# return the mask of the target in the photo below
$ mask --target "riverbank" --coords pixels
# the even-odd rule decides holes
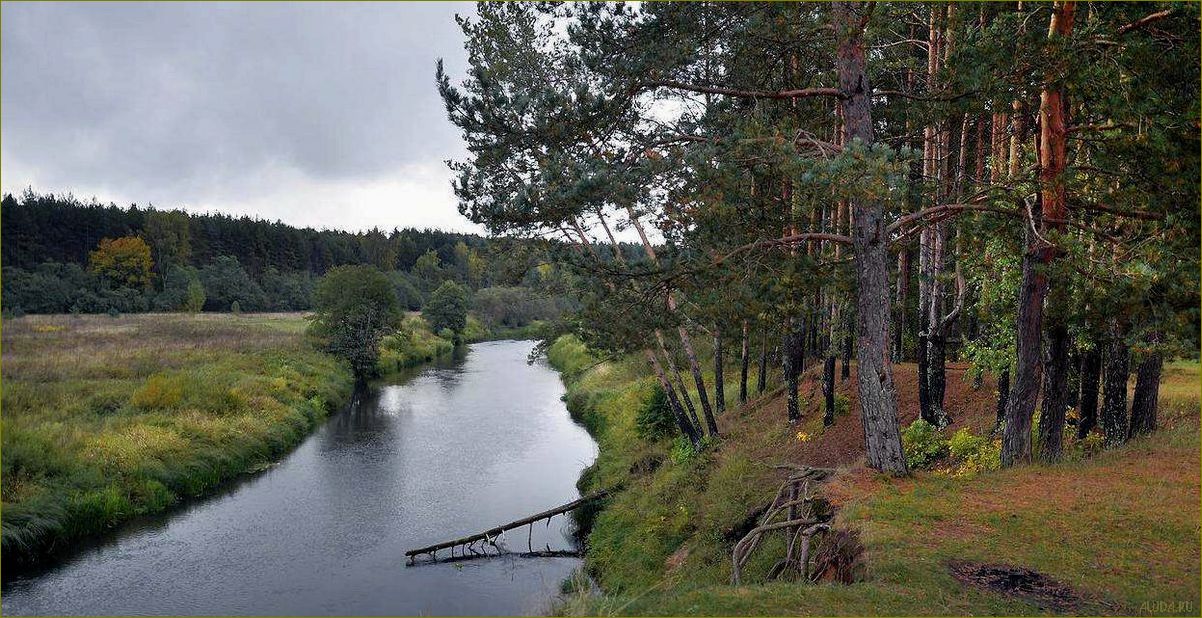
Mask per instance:
[[[557,611],[564,614],[719,615],[748,614],[1032,614],[1058,611],[1028,598],[961,584],[948,567],[957,561],[1000,563],[1036,570],[1066,585],[1079,599],[1075,612],[1108,614],[1196,612],[1199,600],[1198,363],[1167,365],[1161,391],[1161,430],[1118,449],[1091,455],[1088,444],[1070,443],[1068,462],[962,476],[922,471],[907,479],[885,479],[863,468],[858,415],[843,412],[830,429],[822,429],[820,386],[812,370],[802,377],[803,420],[799,426],[786,426],[783,401],[774,389],[740,407],[730,397],[738,391],[733,370],[727,372],[728,411],[718,418],[723,440],[699,455],[667,439],[644,441],[636,432],[636,417],[655,387],[637,358],[599,362],[576,340],[564,337],[548,350],[549,360],[564,375],[569,410],[592,431],[600,446],[598,462],[581,477],[580,491],[625,485],[596,515],[588,538],[585,568],[602,592],[569,594]],[[858,531],[865,548],[866,578],[853,584],[759,583],[783,549],[765,542],[747,567],[749,585],[730,586],[730,550],[778,488],[781,474],[771,466],[785,462],[837,467],[840,471],[825,490],[838,509],[835,526]],[[992,423],[994,386],[989,380],[976,390],[954,364],[949,373],[948,400],[956,425],[982,435]],[[917,395],[913,365],[902,365],[895,371],[903,424],[913,420]],[[851,413],[856,407],[854,366],[851,378],[838,384],[837,392]]]
[[[112,528],[135,517],[160,512],[188,498],[203,495],[233,477],[259,469],[279,458],[351,397],[353,381],[349,371],[334,358],[318,351],[304,336],[308,322],[299,314],[143,314],[117,316],[28,316],[3,321],[3,493],[2,550],[6,566],[34,562],[70,546],[75,540]]]
[[[263,469],[281,457],[350,399],[354,380],[342,362],[322,352],[305,336],[309,323],[304,314],[167,314],[30,316],[3,320],[3,421],[2,549],[5,566],[33,564],[72,546],[79,539],[108,530],[134,518],[162,512],[186,500],[206,494],[239,475]],[[452,355],[456,343],[432,333],[419,313],[407,315],[398,331],[382,340],[379,370],[384,377]],[[462,342],[529,338],[541,325],[535,323],[521,329],[489,328],[471,315]]]
[[[577,558],[522,559],[517,557],[405,567],[405,550],[485,529],[576,498],[575,480],[596,454],[593,440],[563,409],[560,376],[543,362],[526,363],[533,341],[500,341],[467,345],[448,358],[372,385],[356,395],[355,404],[332,416],[266,472],[238,479],[207,496],[83,543],[88,548],[49,568],[5,574],[3,601],[4,615],[532,615],[547,612],[562,580],[581,564]],[[509,537],[508,547],[569,549],[567,519],[559,516]]]
[[[419,312],[412,312],[405,316],[397,332],[384,338],[380,346],[380,357],[376,365],[380,374],[386,376],[448,356],[455,350],[456,344],[453,340],[434,334]],[[537,338],[544,324],[536,321],[521,327],[489,327],[475,316],[469,313],[464,331],[460,336],[460,345],[495,340],[528,340]]]

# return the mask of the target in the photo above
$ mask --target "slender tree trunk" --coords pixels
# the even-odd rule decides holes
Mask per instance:
[[[681,325],[678,330],[683,348],[685,352],[695,384],[698,390],[698,396],[705,419],[706,426],[710,436],[719,437],[718,429],[708,397],[704,379],[702,375],[697,355],[692,345],[691,340],[685,328]]]
[[[1128,402],[1127,386],[1129,374],[1129,349],[1123,329],[1117,327],[1113,332],[1107,347],[1104,366],[1105,380],[1101,420],[1107,446],[1118,446],[1126,440],[1128,430],[1127,406]]]
[[[691,339],[685,327],[681,325],[676,328],[694,379],[702,409],[705,416],[706,426],[712,436],[718,437],[717,428],[696,354],[692,345]],[[658,264],[658,257],[639,219],[631,206],[627,205],[627,211],[631,222],[638,234],[646,252],[652,263]],[[669,291],[667,295],[667,307],[674,314],[679,313],[673,292]]]
[[[1062,439],[1065,423],[1068,393],[1067,382],[1069,345],[1067,327],[1061,322],[1050,327],[1048,335],[1048,360],[1044,378],[1044,392],[1039,427],[1040,458],[1046,462],[1057,462],[1062,456]]]
[[[1028,252],[1023,258],[1022,279],[1020,284],[1016,349],[1017,353],[1016,368],[1006,408],[1001,459],[1004,467],[1030,461],[1031,452],[1031,422],[1039,392],[1042,368],[1040,363],[1042,322],[1042,306],[1047,287],[1045,274],[1038,268],[1040,257]]]
[[[714,389],[715,405],[718,413],[724,412],[726,408],[725,404],[724,381],[724,364],[721,332],[719,327],[715,325],[714,332],[714,377],[715,385]]]
[[[925,318],[920,316],[920,325],[918,334],[917,365],[916,371],[919,411],[919,417],[934,425],[933,420],[928,418],[930,407],[930,395],[928,378],[929,374],[929,344],[925,324]]]
[[[672,354],[668,349],[662,332],[657,329],[654,333],[658,343],[661,353],[664,357],[671,375],[675,378],[678,391],[678,396],[684,404],[691,422],[701,431],[701,426],[691,397],[688,392],[687,388],[682,375],[674,359]]]
[[[823,421],[824,427],[829,427],[833,425],[835,421],[835,367],[836,359],[833,353],[827,356],[825,360],[823,376],[823,392],[825,400],[825,411]]]
[[[843,349],[841,369],[841,381],[846,381],[850,376],[850,365],[852,354],[852,329],[854,326],[854,319],[848,314],[846,327],[842,340]]]
[[[1066,409],[1071,410],[1079,406],[1081,357],[1078,350],[1070,338],[1068,356],[1068,370],[1066,381],[1067,396],[1065,404]]]
[[[1102,341],[1095,341],[1092,348],[1082,355],[1081,372],[1081,393],[1079,399],[1079,413],[1080,419],[1077,430],[1077,439],[1084,439],[1097,424],[1098,402],[1102,355]]]
[[[943,283],[940,278],[946,269],[947,253],[946,249],[950,225],[948,222],[940,222],[934,225],[932,248],[933,253],[932,270],[935,279],[932,283],[928,321],[926,379],[927,407],[922,410],[923,418],[936,427],[944,427],[952,423],[944,408],[946,385],[946,348],[948,336],[963,307],[966,286],[962,274],[959,260],[960,238],[957,232],[954,252],[955,260],[956,299],[953,309],[945,316],[943,312]],[[960,183],[963,177],[967,145],[966,116],[962,116],[958,122],[950,121],[952,128],[947,137],[944,158],[945,167],[942,173],[945,201],[958,200]],[[949,32],[946,43],[946,53],[950,53],[952,42]],[[955,5],[948,5],[949,16]],[[958,142],[958,149],[950,147]]]
[[[1016,330],[1017,366],[1007,411],[1001,458],[1003,466],[1029,461],[1031,450],[1031,422],[1040,384],[1040,338],[1042,330],[1043,304],[1047,291],[1046,268],[1055,257],[1055,248],[1028,231],[1029,237],[1023,263],[1023,277],[1019,297],[1018,319]],[[1064,99],[1056,76],[1048,74],[1042,91],[1039,114],[1040,136],[1039,144],[1040,198],[1042,220],[1050,225],[1040,227],[1046,230],[1058,230],[1067,213],[1067,194],[1062,178],[1066,165],[1067,130]],[[1068,37],[1072,32],[1075,2],[1057,2],[1054,7],[1049,28],[1049,37]],[[1011,144],[1012,176],[1017,174],[1017,156],[1019,141]]]
[[[904,246],[898,253],[897,291],[896,298],[895,322],[897,326],[894,330],[893,355],[893,362],[902,362],[904,354],[904,339],[907,328],[907,300],[909,284],[909,251]]]
[[[664,391],[675,419],[682,434],[686,436],[695,447],[701,443],[697,427],[691,422],[683,409],[675,391],[658,359],[650,349],[645,349],[644,353],[652,367],[661,387]]]
[[[740,359],[741,365],[739,398],[740,404],[745,404],[748,398],[748,379],[750,360],[749,324],[747,320],[743,320],[742,325],[741,358]]]
[[[917,352],[917,380],[920,417],[932,425],[936,424],[932,409],[929,384],[931,356],[929,346],[937,311],[933,308],[938,306],[940,297],[939,280],[942,258],[942,223],[936,222],[924,227],[921,231],[919,241],[919,271]],[[936,190],[929,197],[932,206],[937,203],[942,194],[943,168],[940,163],[942,144],[941,127],[945,124],[937,120],[925,126],[923,144],[923,180],[934,185]],[[942,38],[941,18],[946,7],[940,4],[932,4],[928,9],[927,66],[926,85],[929,92],[938,90],[937,78],[940,66]]]
[[[792,319],[782,338],[782,361],[783,375],[786,386],[787,404],[787,419],[790,424],[798,422],[801,418],[799,399],[799,378],[803,353],[801,341],[804,337],[804,330],[797,328]]]
[[[943,403],[946,389],[946,343],[945,336],[939,332],[934,332],[928,339],[927,384],[927,391],[929,409],[925,412],[924,419],[936,427],[942,427],[950,424],[950,419],[944,411]]]
[[[1138,366],[1136,383],[1133,398],[1130,423],[1129,437],[1133,437],[1152,433],[1156,429],[1157,423],[1159,383],[1163,365],[1163,356],[1158,352],[1151,352]]]
[[[761,338],[761,342],[759,363],[757,381],[757,394],[762,396],[765,391],[766,387],[766,378],[769,354],[767,329],[764,329]]]
[[[1004,427],[1005,421],[1005,414],[1007,407],[1010,390],[1010,373],[1008,369],[1003,371],[998,375],[997,382],[997,392],[996,419],[993,433],[996,434]]]
[[[888,248],[889,238],[885,230],[884,207],[879,201],[859,197],[851,203],[854,221],[854,246],[857,281],[857,351],[859,399],[869,467],[896,474],[909,474],[901,444],[892,367],[889,354],[890,307],[888,274],[889,260]],[[862,20],[856,9],[859,3],[838,2],[833,7],[837,37],[837,65],[844,121],[844,136],[847,147],[866,147],[873,143],[870,89],[867,76]]]

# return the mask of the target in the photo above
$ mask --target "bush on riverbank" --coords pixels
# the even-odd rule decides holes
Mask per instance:
[[[300,315],[222,315],[150,314],[133,316],[29,316],[3,322],[3,490],[2,549],[5,563],[26,562],[65,546],[77,538],[112,527],[135,516],[162,511],[182,499],[203,494],[224,481],[275,460],[304,437],[332,409],[348,400],[352,383],[350,372],[339,361],[316,350],[304,337],[305,321]]]
[[[455,346],[453,341],[440,337],[432,332],[423,318],[419,315],[410,315],[403,320],[400,328],[394,333],[383,338],[381,342],[379,359],[377,365],[380,374],[384,375],[428,362],[452,352]]]

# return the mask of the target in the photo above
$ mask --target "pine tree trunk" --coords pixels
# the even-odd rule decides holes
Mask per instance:
[[[910,284],[910,253],[908,249],[903,247],[899,252],[898,258],[897,295],[897,316],[894,343],[893,360],[898,363],[904,360],[904,348],[905,334],[909,327],[909,322],[907,309]]]
[[[768,345],[768,338],[766,329],[761,338],[761,345],[757,381],[757,394],[762,396],[766,388],[766,378],[769,354]]]
[[[739,397],[740,404],[745,404],[748,398],[748,382],[750,359],[749,325],[747,320],[743,320],[742,327],[741,356],[740,386]]]
[[[790,424],[798,422],[801,418],[799,402],[799,377],[801,372],[802,342],[805,332],[796,327],[791,320],[782,339],[782,363],[783,375],[786,386],[787,406],[787,419]]]
[[[674,417],[682,434],[687,437],[694,446],[698,446],[701,442],[697,427],[691,422],[683,409],[675,391],[658,359],[649,348],[643,351],[648,360],[667,398]]]
[[[835,369],[836,357],[832,354],[826,356],[823,375],[823,392],[825,400],[825,411],[823,421],[824,427],[829,427],[833,425],[835,421]]]
[[[1157,422],[1159,383],[1163,365],[1163,356],[1159,353],[1153,352],[1139,364],[1131,411],[1129,437],[1149,434],[1156,430]]]
[[[1062,322],[1049,329],[1048,338],[1048,360],[1044,377],[1044,392],[1039,427],[1040,458],[1049,463],[1058,461],[1062,454],[1062,439],[1065,423],[1068,394],[1067,376],[1068,370],[1068,335],[1067,328]]]
[[[1126,440],[1128,429],[1127,409],[1128,397],[1127,386],[1129,374],[1129,348],[1121,329],[1116,329],[1108,342],[1104,367],[1105,380],[1101,418],[1106,444],[1110,446],[1120,445]]]
[[[706,421],[706,425],[711,435],[718,437],[717,428],[709,402],[704,382],[691,339],[685,327],[681,325],[677,329],[682,345],[689,363]],[[632,224],[638,233],[645,251],[652,262],[658,264],[658,257],[639,219],[635,214],[633,208],[628,204],[626,209]],[[669,311],[676,315],[678,310],[674,295],[669,289],[666,300]],[[659,338],[661,348],[665,348],[662,336],[658,330],[655,335]],[[686,391],[682,391],[686,401],[692,405]],[[579,232],[582,238],[587,238],[583,233]]]
[[[854,225],[853,243],[857,281],[857,331],[856,335],[859,399],[869,467],[896,474],[908,474],[901,443],[892,367],[889,354],[890,306],[888,235],[885,230],[884,207],[879,201],[860,197],[852,202]],[[865,69],[866,62],[861,18],[852,3],[838,2],[833,7],[837,37],[837,65],[844,121],[844,136],[846,147],[866,147],[873,143],[870,89]]]
[[[705,383],[697,356],[691,342],[691,338],[684,327],[680,326],[678,330],[683,348],[690,367],[693,379],[698,391],[698,397],[705,420],[706,427],[709,434],[714,437],[719,437],[718,430],[706,389]]]
[[[946,388],[946,344],[944,336],[939,333],[934,333],[928,340],[927,384],[929,409],[927,413],[929,417],[923,419],[937,427],[943,427],[950,424],[950,418],[944,410],[943,404]]]
[[[848,324],[846,330],[843,335],[842,343],[843,349],[841,371],[841,381],[846,381],[850,376],[850,365],[852,353],[852,329],[854,326],[854,320],[848,315]]]
[[[1077,430],[1077,439],[1084,439],[1097,424],[1099,387],[1102,356],[1102,341],[1094,341],[1093,347],[1082,356],[1081,373],[1081,393],[1079,399],[1079,413],[1080,419]]]
[[[1003,466],[1029,461],[1031,452],[1031,422],[1040,385],[1041,369],[1039,360],[1043,315],[1043,303],[1047,293],[1046,269],[1055,256],[1055,249],[1030,232],[1024,257],[1016,331],[1017,366],[1007,411],[1001,458]],[[1050,71],[1041,93],[1039,113],[1039,167],[1041,220],[1038,224],[1041,229],[1054,230],[1061,228],[1067,212],[1067,193],[1062,177],[1066,167],[1067,130],[1065,103],[1058,82]],[[1049,38],[1068,37],[1072,32],[1075,8],[1075,2],[1059,2],[1054,5],[1049,28]],[[1011,144],[1011,176],[1017,176],[1022,131],[1018,128]],[[1015,114],[1016,123],[1021,122],[1021,114]],[[1016,101],[1016,111],[1021,111],[1021,104]]]
[[[928,418],[930,414],[930,393],[928,385],[929,369],[929,355],[927,334],[924,326],[920,325],[920,329],[917,337],[918,341],[916,374],[919,410],[919,417],[933,424],[932,420]],[[925,318],[920,318],[920,322],[925,322]]]
[[[1030,461],[1031,453],[1031,423],[1039,392],[1042,366],[1040,362],[1042,322],[1042,306],[1047,288],[1046,278],[1038,266],[1041,261],[1037,255],[1028,252],[1023,259],[1019,298],[1016,350],[1017,354],[1016,369],[1007,403],[1001,456],[1002,466],[1009,466]]]
[[[1067,375],[1066,382],[1067,396],[1065,404],[1066,409],[1071,410],[1075,408],[1079,405],[1080,387],[1080,377],[1081,357],[1079,351],[1070,338],[1068,356]]]
[[[1009,370],[1003,370],[999,375],[997,381],[997,391],[996,418],[993,433],[995,434],[1004,426],[1005,420],[1005,412],[1007,407],[1010,388],[1010,374]]]
[[[655,334],[660,350],[666,361],[668,370],[672,376],[676,381],[675,385],[678,391],[678,396],[687,410],[688,416],[693,425],[701,432],[701,426],[693,403],[688,391],[682,375],[672,355],[667,348],[666,343],[661,331],[657,329]]]
[[[725,407],[723,353],[721,333],[719,328],[715,325],[714,334],[714,377],[715,385],[714,389],[715,405],[718,413],[725,412]]]

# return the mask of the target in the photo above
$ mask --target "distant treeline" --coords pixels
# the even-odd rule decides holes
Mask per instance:
[[[360,233],[293,227],[280,222],[218,214],[191,214],[179,211],[81,201],[70,195],[39,194],[30,190],[18,196],[6,194],[0,203],[0,257],[3,268],[3,310],[10,315],[29,313],[99,313],[155,311],[287,311],[311,309],[316,280],[332,267],[349,264],[375,265],[392,280],[402,307],[420,309],[429,293],[448,280],[464,286],[478,298],[487,317],[509,324],[553,317],[568,305],[555,292],[560,271],[525,253],[492,247],[498,243],[477,235],[418,229],[372,230]]]
[[[364,233],[292,227],[281,222],[219,214],[194,214],[136,206],[123,208],[111,203],[83,202],[70,195],[38,194],[28,190],[20,196],[5,194],[2,201],[2,245],[0,255],[3,266],[30,269],[46,262],[85,264],[102,239],[153,234],[179,220],[186,222],[187,259],[183,265],[202,266],[221,256],[233,256],[250,273],[257,276],[272,268],[282,272],[303,271],[321,275],[331,267],[347,264],[375,264],[383,270],[410,270],[425,251],[435,251],[442,263],[453,261],[456,242],[479,250],[488,242],[481,236],[428,229],[374,230]],[[155,238],[145,238],[156,251]]]

